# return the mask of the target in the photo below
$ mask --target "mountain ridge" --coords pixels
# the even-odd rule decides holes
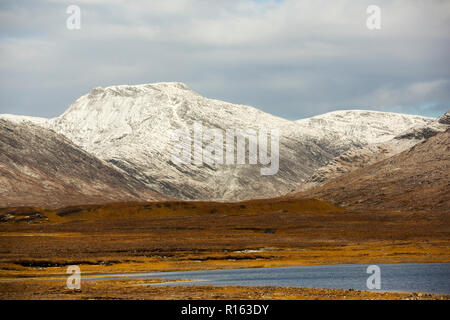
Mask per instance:
[[[0,207],[31,206],[37,206],[47,208],[54,208],[71,205],[102,203],[121,201],[134,201],[142,199],[153,200],[162,200],[167,198],[145,188],[132,178],[116,168],[93,156],[75,145],[64,136],[29,122],[19,123],[12,122],[4,119],[0,119]]]
[[[448,175],[450,168],[450,127],[443,131],[414,145],[403,152],[331,179],[324,184],[309,190],[294,194],[294,196],[307,197],[313,197],[324,200],[337,205],[351,206],[357,208],[373,208],[404,211],[418,210],[423,211],[447,211],[450,206],[450,196],[448,189],[450,182]]]
[[[271,115],[254,107],[234,104],[204,97],[181,82],[162,82],[153,84],[111,86],[104,88],[98,87],[77,99],[61,116],[50,119],[8,115],[2,115],[12,121],[23,122],[33,122],[65,136],[78,146],[95,156],[113,165],[158,193],[184,200],[201,200],[234,201],[281,196],[295,190],[318,170],[343,153],[355,147],[362,147],[377,141],[387,141],[407,128],[430,124],[434,119],[425,117],[360,110],[337,111],[310,118],[292,121]],[[201,123],[206,128],[225,130],[229,128],[262,130],[280,128],[280,167],[277,175],[262,177],[259,172],[261,165],[215,166],[174,165],[170,160],[174,145],[169,133],[180,128],[192,134],[194,123]],[[390,121],[387,125],[385,120],[393,117]]]

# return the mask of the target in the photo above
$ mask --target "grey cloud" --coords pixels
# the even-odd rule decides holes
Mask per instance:
[[[69,32],[65,27],[67,1],[3,1],[0,5],[0,26],[2,30],[0,41],[0,113],[14,113],[49,117],[59,115],[78,97],[94,87],[118,84],[133,84],[164,81],[182,81],[203,95],[236,103],[249,104],[279,116],[295,119],[343,108],[366,108],[437,116],[450,106],[450,34],[450,4],[445,1],[377,1],[382,10],[382,31],[369,31],[365,26],[366,8],[371,2],[309,0],[305,1],[236,1],[177,0],[161,1],[96,1],[78,1],[82,11],[82,30]]]

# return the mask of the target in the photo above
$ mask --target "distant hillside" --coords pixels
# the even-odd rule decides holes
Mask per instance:
[[[92,203],[103,203],[116,201],[149,200],[165,199],[163,197],[151,191],[133,178],[126,175],[116,168],[91,155],[76,146],[63,136],[52,131],[33,124],[29,122],[17,123],[0,119],[0,207],[25,206],[37,206],[47,208],[51,208]]]
[[[415,210],[434,211],[450,211],[450,128],[444,132],[439,133],[399,154],[333,179],[321,186],[295,195],[299,196],[316,197],[336,204],[360,207],[389,209],[403,211]]]
[[[416,120],[415,125],[395,136],[389,140],[383,142],[371,143],[361,146],[355,146],[337,156],[326,165],[316,170],[305,182],[300,185],[299,191],[307,190],[317,186],[322,185],[328,181],[341,175],[393,156],[407,150],[416,144],[441,132],[443,132],[450,128],[450,113],[448,112],[432,122],[428,121],[424,124]],[[382,137],[388,137],[385,129]],[[373,111],[368,114],[372,115]],[[373,116],[377,116],[375,112]]]

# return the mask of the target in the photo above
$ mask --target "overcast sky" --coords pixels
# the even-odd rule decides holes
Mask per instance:
[[[87,93],[94,87],[121,84],[137,84],[179,80],[206,97],[255,106],[267,112],[290,119],[297,119],[340,109],[368,109],[434,116],[438,116],[450,109],[450,0],[434,1],[331,0],[281,1],[257,0],[153,0],[131,1],[127,0],[39,1],[1,0],[0,5],[0,113],[7,113],[49,117],[59,116],[80,96]],[[381,30],[368,30],[366,26],[367,8],[371,3],[381,7]],[[81,30],[68,30],[66,9],[71,3],[81,8]]]

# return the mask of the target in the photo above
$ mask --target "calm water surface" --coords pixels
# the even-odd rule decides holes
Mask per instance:
[[[366,281],[370,274],[366,273],[368,265],[352,264],[348,265],[332,265],[289,267],[237,269],[196,271],[174,272],[159,272],[132,274],[104,275],[86,277],[82,280],[100,280],[133,278],[138,279],[154,278],[171,279],[190,279],[190,282],[172,283],[164,285],[203,285],[207,284],[223,286],[235,285],[244,286],[280,286],[326,288],[367,290]],[[450,294],[450,263],[401,263],[397,264],[378,264],[381,270],[381,290],[407,292],[416,291],[434,293],[445,293]]]

